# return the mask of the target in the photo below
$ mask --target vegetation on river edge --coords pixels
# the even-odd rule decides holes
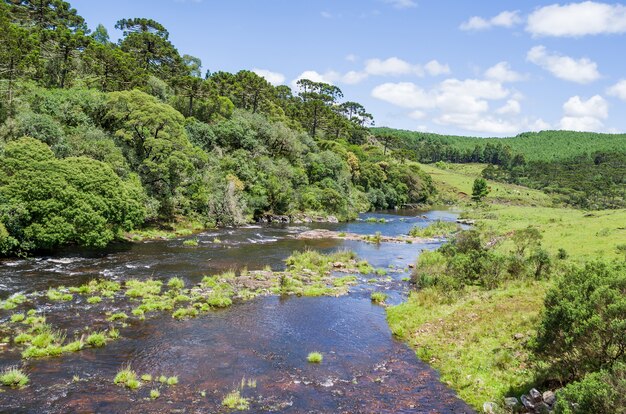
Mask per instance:
[[[495,401],[504,411],[503,396],[520,396],[534,385],[555,389],[568,385],[556,394],[560,399],[556,409],[561,413],[617,412],[626,384],[623,374],[624,353],[623,330],[626,326],[626,266],[620,264],[624,257],[621,247],[626,219],[626,210],[585,211],[547,206],[533,190],[498,183],[500,196],[489,195],[485,204],[477,205],[457,196],[467,191],[480,168],[475,168],[472,176],[464,165],[443,169],[427,166],[432,171],[435,183],[457,201],[468,203],[464,216],[476,223],[475,230],[459,233],[453,241],[438,251],[422,253],[414,272],[414,280],[420,287],[405,303],[388,309],[388,319],[393,333],[410,343],[416,350],[418,356],[439,370],[443,380],[459,392],[460,396],[480,410],[486,401]],[[572,410],[574,401],[582,408]],[[572,360],[577,355],[584,360]]]

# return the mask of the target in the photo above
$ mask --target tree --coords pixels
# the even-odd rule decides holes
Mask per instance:
[[[2,90],[6,93],[6,99],[10,114],[12,110],[15,85],[16,81],[23,75],[34,61],[36,56],[32,51],[34,44],[33,40],[27,30],[11,23],[7,10],[4,5],[0,5],[0,78],[3,84]]]
[[[193,148],[188,140],[184,127],[184,117],[170,106],[161,102],[156,98],[138,90],[115,92],[109,94],[107,120],[108,126],[125,147],[128,160],[134,170],[138,171],[143,183],[150,195],[156,198],[160,204],[159,211],[164,218],[171,218],[177,207],[175,199],[178,192],[186,185],[195,168],[200,168],[206,161],[206,156],[197,149]]]
[[[168,39],[170,34],[163,25],[151,19],[140,18],[124,19],[118,21],[115,26],[118,29],[123,31],[123,38],[120,43],[121,49],[136,57],[139,66],[146,71],[167,80],[177,76],[183,75],[186,71],[184,63],[178,52]]]
[[[490,191],[486,180],[482,178],[476,178],[473,184],[472,191],[472,200],[476,202],[480,202],[488,195]]]
[[[322,82],[316,82],[306,79],[301,79],[296,83],[300,89],[299,95],[302,101],[304,107],[303,116],[303,123],[313,137],[316,137],[320,123],[334,115],[331,108],[339,98],[343,97],[343,93],[338,87]]]

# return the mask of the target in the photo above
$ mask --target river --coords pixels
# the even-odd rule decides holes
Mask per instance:
[[[474,413],[449,387],[440,382],[437,373],[418,359],[407,346],[393,338],[386,323],[384,308],[371,303],[371,291],[386,291],[391,305],[403,301],[409,290],[409,264],[414,263],[421,250],[438,248],[439,243],[419,244],[383,243],[379,245],[347,240],[298,240],[294,236],[306,230],[322,228],[351,233],[394,235],[406,234],[413,225],[425,226],[435,220],[455,220],[454,212],[432,210],[368,213],[351,223],[292,225],[267,225],[209,231],[193,236],[200,242],[197,247],[183,246],[184,238],[116,245],[104,250],[66,250],[47,257],[8,260],[0,265],[0,298],[5,299],[15,293],[45,292],[49,287],[81,285],[95,278],[122,281],[131,278],[168,279],[176,275],[190,284],[198,283],[205,276],[231,269],[284,269],[284,259],[296,250],[311,249],[327,252],[345,249],[351,250],[377,268],[391,269],[388,274],[373,281],[371,277],[361,277],[348,295],[337,297],[260,297],[184,321],[174,320],[169,312],[142,320],[130,317],[127,327],[120,329],[120,338],[99,349],[89,349],[55,358],[24,360],[10,347],[0,348],[0,367],[21,366],[30,376],[29,386],[19,390],[0,387],[0,413],[191,413],[230,412],[221,405],[223,396],[237,388],[250,402],[249,412],[310,413]],[[90,315],[102,308],[79,300],[66,303],[40,301],[36,311],[59,329],[70,331],[85,327],[102,328]],[[179,382],[176,386],[160,387],[161,396],[154,400],[149,398],[150,385],[132,391],[115,385],[113,379],[120,368],[129,364],[139,373],[177,375]],[[10,315],[29,308],[27,303],[14,310],[0,310],[0,339],[5,335]],[[309,364],[305,357],[312,351],[320,351],[325,356],[321,364]],[[386,222],[367,222],[369,217],[384,218]]]

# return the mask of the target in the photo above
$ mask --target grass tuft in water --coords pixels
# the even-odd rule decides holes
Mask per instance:
[[[310,352],[307,357],[307,361],[310,363],[321,363],[323,359],[323,355],[321,353],[317,352]]]
[[[222,405],[227,408],[232,409],[240,410],[241,411],[249,409],[249,400],[241,396],[240,392],[239,390],[235,390],[226,395],[222,401]]]
[[[154,400],[159,398],[160,396],[161,395],[159,390],[157,389],[152,389],[150,392],[150,398]]]
[[[87,302],[90,304],[96,304],[101,302],[102,300],[103,299],[99,296],[88,297]]]
[[[371,295],[371,301],[376,304],[384,304],[386,300],[388,297],[388,295],[382,292],[373,292]]]
[[[19,369],[14,367],[12,368],[8,368],[0,373],[0,383],[5,386],[8,386],[14,388],[21,388],[27,385],[29,381],[29,377]]]
[[[137,374],[132,370],[130,366],[127,366],[118,372],[114,379],[114,383],[118,385],[126,387],[133,390],[139,388],[140,384],[141,385],[137,378]]]
[[[92,347],[97,348],[104,347],[106,344],[107,338],[105,334],[105,333],[98,332],[89,335],[86,340],[87,344]]]

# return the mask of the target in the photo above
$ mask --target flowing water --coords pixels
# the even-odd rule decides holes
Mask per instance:
[[[166,280],[177,275],[190,284],[199,282],[202,277],[230,269],[261,269],[269,264],[274,270],[284,268],[284,260],[295,250],[312,249],[328,252],[344,249],[352,250],[375,267],[400,269],[373,283],[364,278],[343,297],[261,297],[184,321],[174,320],[168,312],[142,321],[131,319],[128,327],[121,329],[121,338],[100,349],[89,349],[55,358],[21,361],[19,353],[0,349],[0,369],[20,364],[30,377],[30,385],[20,390],[4,388],[0,395],[0,413],[201,413],[230,412],[221,406],[224,395],[238,388],[250,402],[250,412],[311,413],[470,413],[474,412],[439,380],[437,373],[416,358],[413,351],[393,338],[386,323],[384,308],[371,304],[370,292],[385,289],[391,304],[402,302],[408,293],[408,264],[413,263],[421,250],[438,248],[439,243],[421,244],[383,243],[379,245],[343,240],[297,240],[294,235],[313,228],[324,228],[352,233],[394,235],[406,234],[413,225],[425,226],[434,220],[455,220],[455,214],[447,211],[404,211],[363,215],[359,221],[338,224],[272,225],[216,230],[197,235],[199,246],[191,249],[182,245],[183,239],[114,246],[104,251],[68,250],[49,257],[6,261],[0,265],[0,298],[5,299],[16,292],[31,293],[61,285],[77,286],[95,278],[118,280],[150,278]],[[113,379],[120,368],[129,364],[139,373],[178,375],[179,385],[161,388],[161,396],[155,400],[148,399],[151,386],[147,385],[133,391],[114,385]],[[103,328],[89,318],[98,307],[82,303],[48,303],[45,312],[50,323],[67,330],[93,325],[95,330]],[[310,351],[322,352],[325,358],[321,364],[309,364],[305,358]],[[14,311],[0,310],[0,322],[6,322]],[[386,218],[386,223],[365,222],[367,217]],[[218,237],[222,243],[212,243]]]

